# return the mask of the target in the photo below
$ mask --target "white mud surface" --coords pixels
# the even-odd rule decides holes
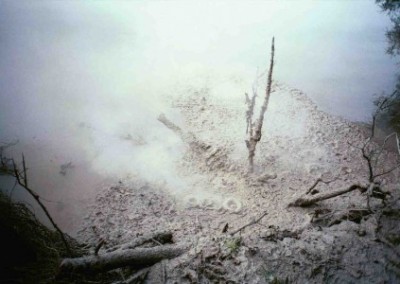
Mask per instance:
[[[349,145],[361,146],[370,133],[367,128],[321,112],[309,98],[301,92],[280,85],[275,87],[265,119],[263,138],[257,147],[255,174],[247,175],[247,150],[245,144],[245,101],[216,100],[207,89],[188,89],[184,96],[171,102],[171,106],[181,112],[184,122],[180,126],[187,133],[191,132],[196,142],[186,147],[183,159],[176,164],[174,170],[185,183],[178,191],[169,182],[153,184],[138,176],[122,178],[118,184],[103,185],[78,236],[84,241],[95,246],[101,238],[106,239],[108,247],[125,242],[147,233],[166,230],[173,232],[175,243],[187,244],[190,248],[186,254],[165,263],[167,283],[279,283],[286,280],[290,283],[395,283],[400,281],[400,263],[397,251],[400,240],[398,192],[398,170],[378,178],[384,190],[392,193],[385,211],[380,199],[371,199],[371,208],[377,212],[363,216],[355,216],[343,213],[366,208],[366,196],[357,191],[321,202],[310,208],[287,207],[289,202],[306,192],[317,178],[336,181],[327,184],[320,184],[315,188],[320,192],[327,192],[357,183],[368,184],[368,168],[360,150]],[[377,170],[388,168],[396,162],[396,153],[383,151]],[[246,228],[232,237],[230,233],[265,213],[268,213],[261,221]],[[227,232],[222,232],[227,223]]]

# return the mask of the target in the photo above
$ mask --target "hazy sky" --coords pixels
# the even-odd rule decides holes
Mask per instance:
[[[1,128],[4,133],[14,135],[22,129],[31,136],[43,130],[56,131],[66,123],[84,121],[107,127],[112,119],[112,128],[144,113],[157,109],[152,98],[174,93],[168,87],[213,76],[220,78],[235,76],[249,81],[258,68],[264,69],[269,59],[269,45],[272,35],[276,36],[276,79],[305,91],[325,109],[352,119],[364,119],[370,106],[370,96],[392,87],[395,61],[384,53],[386,46],[384,33],[389,21],[373,1],[356,1],[195,1],[131,1],[0,1],[0,70]]]

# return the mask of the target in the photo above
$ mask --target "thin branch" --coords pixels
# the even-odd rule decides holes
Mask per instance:
[[[395,135],[397,139],[397,133],[395,132],[392,133],[386,136],[378,154],[376,155],[375,160],[375,166],[376,166],[381,155],[384,149],[389,138],[393,136],[394,135]]]
[[[95,248],[94,255],[98,255],[98,253],[101,248],[106,242],[105,240],[101,238],[99,242],[96,246]]]
[[[69,245],[66,239],[65,238],[64,234],[54,221],[49,212],[42,202],[41,203],[40,197],[35,191],[29,188],[26,184],[26,183],[21,180],[21,175],[16,165],[14,160],[12,160],[14,171],[14,176],[16,179],[19,185],[25,189],[36,201],[42,209],[49,220],[53,226],[59,234],[65,246],[68,253],[71,254],[71,250]]]
[[[28,185],[27,170],[24,156],[22,153],[23,172],[23,177],[25,186],[28,187]]]
[[[369,171],[369,182],[373,182],[374,178],[374,176],[372,164],[372,160],[370,154],[367,154],[366,149],[366,148],[370,141],[370,139],[367,139],[367,141],[361,149],[363,157],[367,162],[368,167]]]
[[[266,91],[265,96],[264,102],[262,106],[259,118],[257,122],[257,126],[255,134],[255,137],[261,139],[261,132],[263,124],[264,118],[265,113],[267,109],[270,97],[272,85],[272,78],[274,63],[274,54],[275,50],[274,41],[274,36],[272,40],[271,52],[271,56],[269,70],[268,74]]]
[[[307,190],[306,194],[312,193],[310,192],[321,182],[325,184],[330,184],[330,183],[335,181],[339,179],[338,178],[337,176],[335,179],[327,181],[325,181],[320,178],[318,178],[312,186]]]
[[[374,180],[377,177],[385,175],[390,173],[400,167],[400,163],[391,168],[390,169],[378,174],[374,175],[373,178]]]
[[[231,232],[231,236],[232,236],[241,231],[247,227],[257,223],[268,214],[268,212],[264,212],[258,219],[254,220],[238,229],[233,232]]]

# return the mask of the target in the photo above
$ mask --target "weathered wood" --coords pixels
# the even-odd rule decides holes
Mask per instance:
[[[159,246],[150,248],[141,248],[121,250],[100,255],[94,255],[76,258],[67,258],[63,260],[60,266],[60,274],[65,275],[74,272],[74,273],[79,272],[92,273],[111,270],[122,267],[129,266],[133,268],[140,268],[154,264],[164,259],[171,259],[176,257],[185,252],[187,248],[183,246],[173,245],[167,245],[163,246]]]
[[[289,206],[293,206],[304,207],[310,206],[320,201],[321,201],[336,197],[341,195],[358,189],[359,190],[363,192],[367,190],[367,187],[362,186],[358,184],[354,184],[347,188],[346,188],[339,190],[316,195],[310,198],[309,196],[304,196],[297,199],[290,203]]]
[[[260,112],[259,117],[255,123],[252,123],[252,118],[255,101],[255,95],[253,95],[252,101],[249,101],[248,95],[246,98],[248,102],[249,108],[246,114],[249,133],[249,139],[245,141],[248,151],[249,171],[250,173],[254,171],[254,160],[256,148],[257,143],[261,140],[262,133],[262,129],[264,118],[268,105],[271,93],[272,87],[272,78],[274,63],[274,54],[275,48],[274,43],[274,39],[273,37],[271,48],[271,56],[269,70],[267,80],[267,85],[263,104]]]
[[[137,238],[130,242],[122,244],[121,245],[112,247],[106,250],[108,252],[119,250],[133,249],[146,243],[153,242],[164,244],[168,243],[172,243],[173,235],[171,232],[154,232],[156,233],[152,233],[141,236]]]

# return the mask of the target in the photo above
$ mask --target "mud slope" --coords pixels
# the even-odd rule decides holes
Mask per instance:
[[[360,150],[349,145],[362,145],[369,132],[366,128],[320,111],[310,99],[301,92],[281,85],[275,85],[265,120],[263,136],[256,153],[256,170],[254,174],[247,174],[247,156],[244,111],[244,100],[222,100],[210,95],[207,89],[193,89],[171,102],[171,107],[178,109],[184,118],[182,129],[193,140],[187,144],[183,159],[175,165],[180,179],[187,181],[178,194],[166,183],[152,183],[137,176],[122,180],[117,184],[103,186],[80,232],[81,239],[94,245],[103,237],[109,247],[152,231],[172,230],[176,242],[189,244],[191,249],[187,254],[166,263],[167,283],[268,283],[278,280],[287,280],[291,283],[353,283],[357,282],[380,283],[384,281],[391,283],[400,281],[400,261],[396,252],[400,237],[398,222],[399,211],[398,192],[398,171],[380,178],[382,187],[392,195],[384,211],[379,199],[371,199],[371,206],[376,213],[363,214],[367,198],[359,192],[353,192],[322,202],[311,208],[287,208],[288,203],[298,196],[306,192],[316,179],[335,180],[327,185],[321,183],[316,189],[320,192],[327,192],[354,184],[367,182],[368,169]],[[384,165],[390,166],[397,160],[396,153],[383,151],[382,158]],[[228,234],[264,214],[268,213],[261,221],[232,236]],[[222,232],[227,223],[228,231]]]

